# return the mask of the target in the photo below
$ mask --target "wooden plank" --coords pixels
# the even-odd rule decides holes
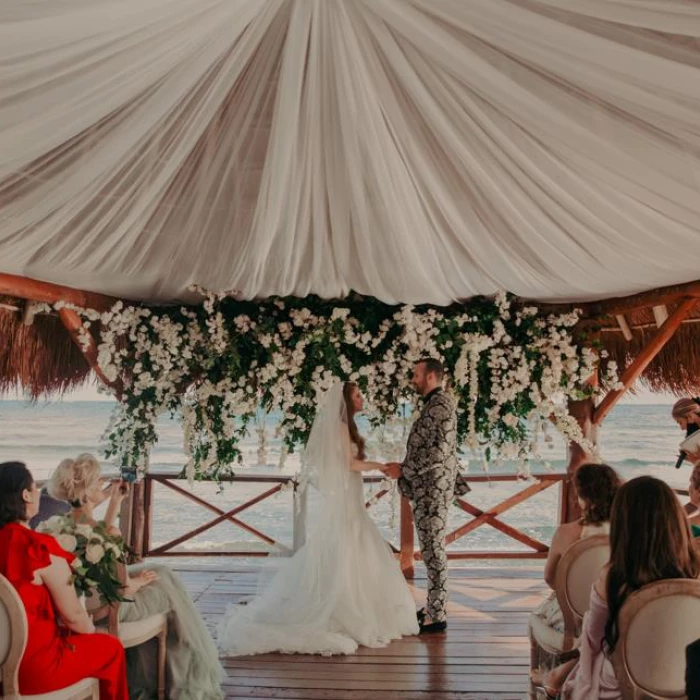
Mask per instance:
[[[676,308],[654,335],[644,349],[626,369],[620,379],[624,388],[620,390],[611,390],[593,412],[593,423],[597,425],[601,423],[605,417],[629,388],[641,375],[647,367],[671,338],[687,316],[696,306],[699,300],[695,297],[683,299]]]
[[[529,613],[549,590],[542,580],[542,566],[499,566],[493,567],[451,568],[450,575],[449,627],[445,635],[405,637],[379,649],[360,648],[355,654],[331,657],[269,654],[221,659],[226,673],[222,686],[226,698],[287,698],[297,700],[439,700],[473,699],[508,700],[526,697],[528,688],[529,650],[527,623]],[[256,594],[257,567],[240,567],[234,572],[185,570],[180,573],[187,589],[196,593],[196,605],[208,626],[213,628],[229,603]],[[417,601],[423,598],[426,578],[424,566],[416,567],[416,583],[410,587]]]
[[[628,322],[624,314],[615,315],[616,320],[624,338],[627,342],[632,341],[633,335]]]
[[[667,319],[668,317],[668,310],[666,305],[657,305],[652,307],[652,311],[657,328],[660,328]]]
[[[117,298],[42,281],[30,278],[0,272],[0,295],[7,295],[19,298],[52,304],[63,301],[79,307],[93,309],[99,311],[105,311],[112,307],[118,300]]]

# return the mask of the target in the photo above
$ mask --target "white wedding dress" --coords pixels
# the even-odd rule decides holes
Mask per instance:
[[[381,647],[399,637],[419,633],[413,598],[388,544],[384,540],[365,509],[361,473],[350,470],[352,455],[342,399],[342,384],[328,391],[323,407],[315,420],[307,446],[302,474],[302,489],[307,483],[318,489],[317,516],[304,546],[283,562],[256,598],[247,605],[230,605],[218,629],[218,643],[223,655],[233,656],[276,652],[332,655],[353,653],[358,646]]]

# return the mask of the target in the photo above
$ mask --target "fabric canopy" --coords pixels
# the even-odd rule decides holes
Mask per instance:
[[[155,303],[184,299],[192,283],[214,290],[237,290],[245,297],[315,293],[332,298],[352,290],[388,301],[443,303],[504,288],[523,297],[560,301],[602,298],[698,279],[700,252],[700,4],[695,0],[21,0],[1,0],[0,5],[0,271]]]

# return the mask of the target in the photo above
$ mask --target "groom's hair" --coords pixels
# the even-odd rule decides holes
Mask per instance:
[[[424,364],[427,373],[434,373],[439,381],[443,380],[444,373],[444,367],[442,362],[432,357],[426,357],[421,359],[415,364]]]

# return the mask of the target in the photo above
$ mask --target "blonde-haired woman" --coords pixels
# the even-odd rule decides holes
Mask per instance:
[[[682,430],[686,430],[686,438],[700,429],[700,399],[694,398],[682,398],[677,401],[672,408],[672,416]],[[700,450],[686,455],[687,459],[694,465],[700,464]]]
[[[125,621],[136,621],[158,613],[168,612],[167,667],[167,697],[176,700],[217,700],[222,697],[221,686],[222,670],[218,660],[218,653],[213,641],[182,584],[169,568],[157,565],[146,568],[140,565],[128,568],[124,595],[134,602],[123,602],[120,607],[120,620]],[[51,495],[70,504],[72,509],[68,516],[78,522],[96,523],[94,509],[109,498],[104,521],[107,527],[118,533],[115,523],[123,499],[127,492],[126,484],[122,482],[113,483],[105,489],[98,460],[93,455],[85,453],[74,459],[64,459],[51,476],[48,487]],[[127,651],[127,669],[131,700],[145,700],[156,696],[156,647],[148,643]]]

